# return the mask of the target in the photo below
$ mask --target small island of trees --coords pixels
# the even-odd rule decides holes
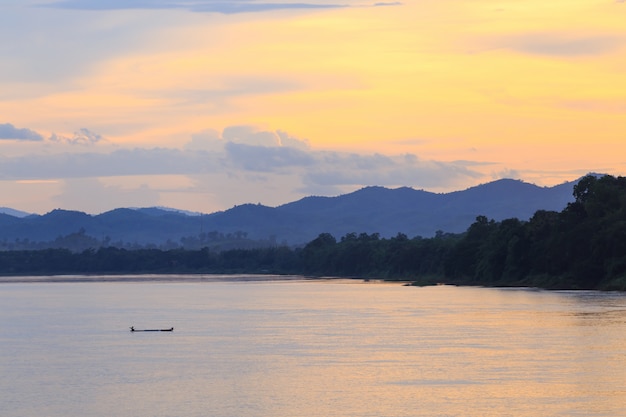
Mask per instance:
[[[350,277],[408,281],[416,285],[442,283],[459,285],[510,286],[526,286],[550,289],[577,289],[626,290],[626,177],[598,176],[588,175],[574,187],[574,200],[562,211],[538,211],[527,222],[515,218],[497,221],[481,216],[462,234],[437,233],[433,238],[409,237],[401,233],[391,238],[381,238],[378,234],[350,233],[338,239],[324,232],[303,247],[295,248],[283,246],[215,251],[205,248],[196,250],[180,249],[128,249],[113,247],[103,247],[75,253],[65,249],[0,251],[0,274],[5,275],[167,273],[255,273]]]

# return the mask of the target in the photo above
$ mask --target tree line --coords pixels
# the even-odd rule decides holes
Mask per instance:
[[[439,232],[432,238],[409,237],[401,233],[391,238],[381,238],[378,234],[350,233],[338,239],[325,232],[301,248],[282,246],[215,251],[207,247],[191,250],[178,248],[167,250],[153,248],[132,250],[114,247],[90,249],[78,253],[63,249],[0,252],[0,273],[7,275],[40,274],[209,273],[261,273],[372,278],[409,281],[417,285],[441,283],[461,285],[512,286],[529,286],[554,289],[585,289],[626,290],[626,177],[600,176],[585,176],[574,188],[574,200],[562,212],[538,210],[530,220],[524,221],[514,218],[496,222],[481,215],[462,235]]]
[[[183,236],[177,241],[170,239],[160,243],[149,243],[129,242],[121,240],[114,240],[109,236],[105,236],[101,239],[88,235],[83,227],[77,231],[67,235],[59,236],[55,239],[50,241],[37,241],[26,238],[12,240],[0,239],[0,251],[26,251],[56,249],[68,249],[74,252],[81,252],[86,250],[112,247],[131,250],[148,249],[158,249],[163,250],[182,249],[197,250],[207,248],[223,251],[238,248],[246,248],[251,249],[265,247],[276,246],[276,236],[271,236],[267,239],[250,239],[247,232],[239,231],[224,233],[216,231],[202,232],[194,236]]]

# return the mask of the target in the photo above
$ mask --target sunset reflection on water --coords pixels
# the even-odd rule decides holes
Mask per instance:
[[[3,347],[0,390],[0,415],[22,416],[101,415],[134,416],[448,416],[626,416],[626,320],[626,296],[616,293],[549,292],[528,290],[439,287],[418,288],[354,281],[286,281],[273,282],[1,284],[0,309],[4,323],[13,323],[0,339]],[[128,325],[154,324],[176,327],[171,334],[130,334]]]

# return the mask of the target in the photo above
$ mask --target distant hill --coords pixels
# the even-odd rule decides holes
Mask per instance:
[[[275,208],[287,218],[299,217],[303,222],[297,228],[305,242],[314,238],[322,231],[327,231],[337,237],[353,232],[379,233],[384,237],[395,236],[399,231],[410,237],[418,236],[431,237],[439,230],[446,232],[457,233],[465,231],[478,215],[483,215],[496,220],[514,217],[524,220],[529,219],[538,209],[561,211],[573,198],[572,194],[574,182],[548,188],[540,187],[520,181],[504,179],[456,192],[439,194],[408,188],[389,189],[381,187],[367,187],[352,193],[336,197],[310,197]]]
[[[5,214],[20,218],[32,215],[29,213],[14,209],[5,207],[0,207],[0,214]]]
[[[513,217],[527,221],[538,209],[560,211],[571,201],[574,181],[553,187],[540,187],[517,180],[503,179],[456,192],[440,194],[405,187],[401,188],[367,187],[351,193],[335,197],[309,197],[273,208],[261,205],[244,204],[225,211],[202,215],[158,207],[134,209],[121,208],[93,216],[78,211],[55,210],[44,215],[12,215],[10,211],[0,212],[0,242],[4,242],[4,248],[13,241],[47,242],[69,235],[88,236],[108,244],[161,245],[167,242],[172,246],[181,245],[181,238],[200,236],[204,239],[215,239],[219,235],[236,235],[238,239],[258,240],[296,245],[311,241],[321,233],[329,233],[338,238],[349,233],[378,233],[383,237],[390,237],[402,232],[410,237],[432,237],[438,230],[454,233],[464,232],[479,214],[498,221]]]

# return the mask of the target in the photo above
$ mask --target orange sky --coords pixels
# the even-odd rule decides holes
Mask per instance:
[[[333,195],[368,185],[407,186],[447,192],[504,177],[513,177],[547,186],[576,178],[590,171],[624,175],[626,159],[621,152],[626,134],[626,5],[623,1],[561,0],[550,1],[423,0],[373,7],[373,3],[349,1],[336,8],[328,1],[311,1],[308,6],[288,9],[256,2],[233,0],[238,12],[219,10],[219,2],[198,0],[204,11],[193,10],[176,0],[172,9],[126,8],[133,1],[10,1],[0,7],[4,21],[2,37],[13,41],[0,46],[0,151],[6,166],[0,174],[0,190],[13,196],[0,205],[41,212],[59,206],[97,212],[119,205],[165,205],[207,212],[246,202],[276,205],[313,193]],[[108,155],[108,164],[134,163],[113,156],[122,149],[212,152],[210,165],[196,170],[156,169],[164,165],[152,154],[132,169],[81,171],[81,165],[94,166],[84,155]],[[111,194],[109,201],[81,202],[79,181]],[[35,155],[37,162],[30,171],[9,168]],[[362,168],[377,155],[387,157],[390,162]],[[352,168],[346,161],[352,153],[364,158]],[[24,129],[37,133],[40,140],[24,140]],[[250,165],[256,156],[276,165]],[[73,167],[72,173],[63,172],[61,160]]]

